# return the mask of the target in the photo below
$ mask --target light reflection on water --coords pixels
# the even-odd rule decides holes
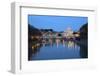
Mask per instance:
[[[87,47],[81,46],[82,45],[78,45],[73,41],[63,41],[59,39],[54,40],[50,39],[46,42],[41,43],[41,45],[37,44],[37,48],[30,49],[33,51],[31,56],[30,59],[31,60],[43,60],[58,59],[67,59],[82,58],[87,58]]]

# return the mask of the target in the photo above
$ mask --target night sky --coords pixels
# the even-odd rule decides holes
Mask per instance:
[[[76,16],[54,16],[46,15],[48,16],[44,15],[28,15],[28,24],[29,24],[39,29],[53,29],[55,31],[59,31],[57,32],[64,31],[68,28],[70,28],[68,27],[72,28],[73,31],[78,31],[82,25],[88,22],[88,17],[82,17],[78,16],[80,17]]]

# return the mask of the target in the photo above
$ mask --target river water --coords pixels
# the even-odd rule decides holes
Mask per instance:
[[[41,46],[38,46],[38,47],[34,49],[32,49],[28,50],[32,52],[31,53],[29,60],[48,60],[63,59],[74,59],[83,58],[87,58],[88,56],[87,57],[88,52],[87,51],[87,47],[82,45],[80,45],[76,43],[73,41],[66,41],[62,42],[64,41],[61,41],[57,40],[59,41],[56,40],[55,42],[49,41],[51,42],[43,43],[42,42]]]

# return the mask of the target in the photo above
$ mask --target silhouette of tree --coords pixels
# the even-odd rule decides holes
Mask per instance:
[[[88,23],[84,24],[80,29],[80,38],[85,39],[87,39],[88,33]]]

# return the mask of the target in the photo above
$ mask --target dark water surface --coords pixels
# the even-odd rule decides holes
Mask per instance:
[[[59,42],[55,42],[51,43],[53,42],[49,43],[42,43],[41,46],[38,47],[34,49],[32,49],[28,50],[32,52],[29,52],[32,54],[29,54],[29,60],[45,60],[60,59],[74,59],[83,58],[87,58],[87,52],[88,54],[87,49],[87,47],[82,45],[77,44],[73,41],[60,42],[58,41]]]

